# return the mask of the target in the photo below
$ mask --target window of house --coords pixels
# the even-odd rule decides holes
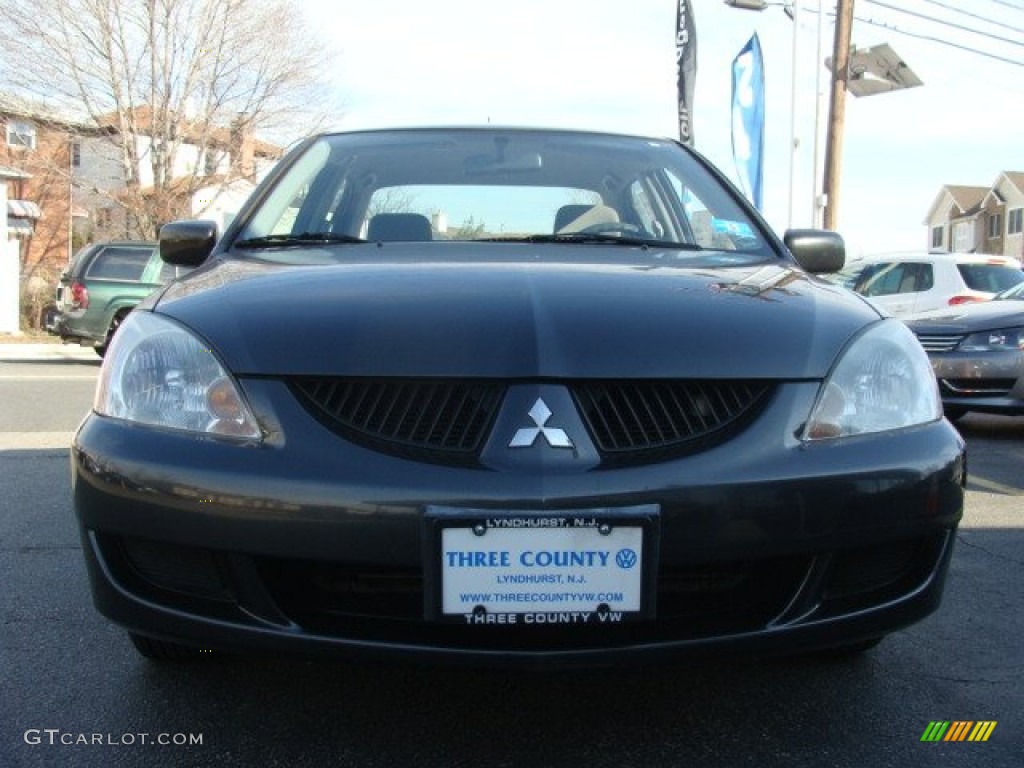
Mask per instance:
[[[1001,212],[989,215],[988,220],[988,238],[992,239],[1001,237],[1002,233],[1002,226],[1003,220]]]
[[[208,176],[213,175],[217,172],[220,158],[216,152],[210,149],[208,149],[204,154],[204,175]]]
[[[1024,208],[1018,208],[1008,211],[1007,232],[1008,235],[1020,234],[1024,229]]]
[[[944,227],[940,225],[932,228],[931,233],[931,248],[936,249],[940,249],[944,247]]]
[[[10,120],[7,124],[7,145],[13,147],[25,147],[31,149],[35,149],[36,145],[36,130],[34,125],[30,122],[17,120]]]
[[[96,226],[102,229],[110,229],[112,225],[112,210],[108,207],[104,207],[96,209]]]
[[[72,158],[71,161],[73,167],[77,168],[81,166],[81,142],[72,142],[71,147]]]
[[[953,246],[952,251],[960,253],[968,253],[973,251],[977,245],[974,219],[967,221],[959,221],[953,224],[953,230],[952,234]]]

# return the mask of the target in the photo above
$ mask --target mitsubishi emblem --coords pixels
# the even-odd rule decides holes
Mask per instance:
[[[531,447],[538,437],[541,433],[551,448],[574,448],[573,443],[563,429],[545,426],[552,413],[542,398],[538,398],[528,413],[536,426],[518,429],[509,444],[509,448]]]

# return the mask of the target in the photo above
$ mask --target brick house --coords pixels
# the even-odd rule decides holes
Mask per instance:
[[[928,228],[928,249],[965,253],[978,253],[1011,256],[1024,261],[1024,172],[1003,171],[989,187],[945,185],[939,192],[929,210],[925,223]]]
[[[46,305],[51,302],[59,276],[81,244],[106,240],[139,238],[138,228],[128,215],[124,203],[128,193],[144,193],[153,180],[151,160],[154,142],[144,134],[136,137],[139,163],[130,183],[125,177],[121,149],[113,120],[100,121],[98,125],[42,103],[0,93],[0,122],[4,127],[5,140],[0,151],[0,165],[6,172],[8,234],[20,244],[20,300],[22,317],[27,324],[38,328]],[[203,141],[186,134],[175,154],[171,177],[187,190],[170,216],[205,215],[223,222],[238,208],[239,189],[249,189],[282,155],[280,147],[257,140],[237,125],[212,129]],[[147,122],[143,108],[136,112],[136,126],[144,132]],[[203,193],[191,195],[198,176]],[[235,183],[243,178],[248,184]]]
[[[74,137],[87,129],[72,117],[57,110],[12,97],[0,95],[0,121],[3,125],[3,141],[0,147],[0,165],[16,173],[17,177],[6,179],[8,238],[18,242],[20,253],[20,289],[23,317],[37,325],[42,307],[52,296],[55,283],[73,252],[73,223],[76,216],[83,216],[85,212],[74,205],[72,191],[75,158]]]

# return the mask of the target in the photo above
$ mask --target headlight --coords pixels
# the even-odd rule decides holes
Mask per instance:
[[[926,354],[914,336],[904,324],[897,320],[886,320],[870,326],[850,343],[826,380],[804,431],[803,440],[818,440],[892,430],[937,420],[942,416],[941,402],[935,378]]]
[[[958,345],[957,351],[966,352],[976,352],[1018,350],[1024,350],[1024,327],[1011,328],[980,332],[969,335]]]
[[[256,421],[234,382],[213,352],[190,332],[174,321],[145,311],[132,311],[120,326],[106,354],[95,396],[94,409],[98,414],[145,424],[200,433],[255,439],[261,437]]]

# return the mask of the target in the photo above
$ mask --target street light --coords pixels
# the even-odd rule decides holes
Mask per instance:
[[[854,0],[838,0],[836,32],[833,55],[825,64],[831,71],[832,89],[830,103],[824,177],[824,228],[835,230],[838,226],[838,212],[839,184],[845,116],[845,95],[847,90],[855,96],[864,96],[918,86],[923,83],[888,45],[884,44],[860,51],[850,50]]]
[[[822,154],[820,150],[822,105],[824,98],[821,82],[822,46],[825,12],[819,0],[818,15],[818,51],[816,57],[816,92],[812,224],[816,227],[835,229],[838,223],[839,180],[845,112],[845,94],[847,90],[855,96],[864,96],[918,86],[923,83],[886,43],[859,51],[851,49],[850,41],[853,19],[854,0],[837,0],[833,55],[823,62],[831,72],[831,86],[824,154],[824,171],[821,166]],[[796,143],[796,108],[799,0],[793,0],[789,3],[763,0],[725,0],[726,5],[740,9],[761,11],[771,5],[783,5],[794,22],[793,37],[793,61],[790,176],[790,201],[789,226],[792,226],[794,191]]]
[[[847,90],[856,97],[867,96],[924,85],[921,80],[888,44],[880,44],[866,49],[853,49],[850,54]],[[832,62],[831,57],[826,60],[826,66],[832,70]]]

